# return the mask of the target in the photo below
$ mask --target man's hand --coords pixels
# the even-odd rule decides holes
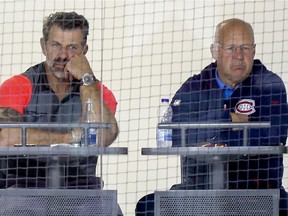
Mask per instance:
[[[17,128],[2,128],[0,131],[0,145],[1,147],[14,146],[16,144],[20,144],[22,143],[21,136],[21,129]]]
[[[20,128],[1,128],[0,131],[0,146],[4,147],[5,146],[14,146],[14,144],[19,144],[22,142],[21,137],[21,133],[22,133]],[[9,108],[0,108],[0,122],[9,122],[13,123],[21,122],[23,121],[23,117],[20,113],[13,109]]]
[[[64,70],[69,77],[65,77],[72,81],[74,77],[75,79],[80,80],[85,73],[89,73],[93,74],[92,70],[88,61],[85,55],[84,54],[80,54],[72,57],[67,63],[64,69]]]
[[[82,131],[84,130],[77,128],[75,128],[71,130],[72,142],[73,143],[80,143],[81,141],[82,135]]]
[[[241,114],[237,113],[230,112],[230,117],[231,115],[232,122],[237,122],[242,123],[249,122],[249,118],[248,115]],[[233,130],[242,130],[239,128],[233,128]]]
[[[207,143],[208,144],[203,144],[202,147],[227,147],[227,144],[221,144]]]

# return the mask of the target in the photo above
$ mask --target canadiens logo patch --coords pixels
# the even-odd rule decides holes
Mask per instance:
[[[244,114],[246,115],[250,115],[254,113],[255,111],[255,101],[250,99],[243,99],[241,100],[236,104],[235,109],[235,113]]]

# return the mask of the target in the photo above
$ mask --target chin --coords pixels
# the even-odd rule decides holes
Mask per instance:
[[[59,79],[64,79],[65,78],[64,73],[65,72],[60,71],[62,72],[58,71],[54,71],[53,73],[55,77],[57,77]]]

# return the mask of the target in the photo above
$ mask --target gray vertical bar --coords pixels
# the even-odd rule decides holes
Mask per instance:
[[[244,127],[243,130],[243,146],[247,146],[248,144],[248,127]]]
[[[26,146],[26,127],[23,126],[22,129],[22,146]]]
[[[181,183],[184,183],[184,158],[185,160],[184,156],[180,156],[181,170]],[[185,137],[186,131],[185,131],[186,129],[185,128],[181,128],[181,147],[185,147],[186,145],[185,141],[186,141]]]
[[[217,159],[215,155],[215,161],[212,165],[212,172],[209,173],[211,173],[210,176],[212,179],[212,189],[226,189],[225,186],[225,175],[226,171],[223,162],[222,163],[221,158]]]
[[[46,175],[46,185],[48,185],[48,188],[55,188],[53,189],[60,188],[61,186],[65,186],[62,184],[64,183],[61,177],[62,177],[61,174],[62,172],[61,167],[59,163],[59,159],[58,156],[54,156],[49,159]]]

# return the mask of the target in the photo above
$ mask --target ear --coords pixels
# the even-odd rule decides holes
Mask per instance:
[[[83,48],[83,52],[81,52],[85,55],[88,51],[88,45],[86,43]]]
[[[256,43],[253,51],[253,59],[255,57],[256,49]]]
[[[41,50],[42,48],[42,52],[46,57],[47,54],[45,42],[44,38],[41,38],[40,40]]]
[[[215,44],[211,44],[210,47],[210,51],[213,58],[217,61],[218,57],[218,48]]]

